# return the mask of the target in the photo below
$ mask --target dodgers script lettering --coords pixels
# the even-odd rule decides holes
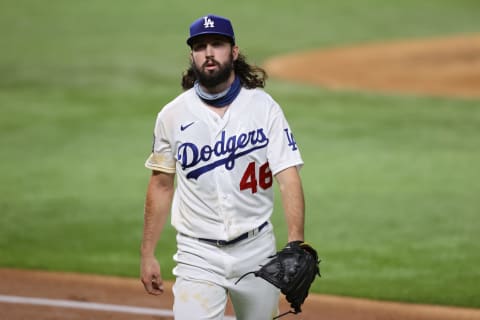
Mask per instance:
[[[187,174],[187,178],[197,179],[201,175],[218,167],[224,165],[227,170],[232,170],[235,165],[235,160],[252,152],[259,149],[264,148],[268,145],[269,141],[262,128],[250,131],[246,133],[242,133],[238,135],[233,135],[227,138],[225,131],[222,131],[220,139],[212,145],[197,146],[196,144],[189,142],[182,143],[178,148],[177,155],[177,159],[181,164],[183,170],[194,167],[202,163],[209,163],[192,170]]]

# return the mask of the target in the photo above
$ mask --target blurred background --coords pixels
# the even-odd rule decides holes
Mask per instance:
[[[0,0],[0,267],[65,271],[137,277],[139,270],[139,250],[143,221],[143,203],[149,172],[143,165],[150,152],[155,118],[159,110],[180,92],[180,75],[187,68],[189,49],[185,43],[190,23],[202,15],[212,13],[229,17],[233,22],[239,46],[250,62],[261,65],[269,57],[306,50],[377,42],[468,34],[480,31],[480,2],[472,0],[450,0],[400,1],[368,0],[351,2],[304,0],[300,3],[284,0],[225,2],[91,0],[77,1]],[[379,299],[479,307],[480,255],[479,216],[480,208],[480,100],[462,99],[352,91],[338,91],[271,78],[265,89],[283,106],[306,164],[302,170],[307,208],[307,240],[317,248],[322,259],[322,278],[314,283],[314,292]],[[169,226],[162,236],[158,254],[165,277],[171,280],[175,247],[174,230]],[[277,201],[274,219],[279,248],[287,241],[281,206]]]

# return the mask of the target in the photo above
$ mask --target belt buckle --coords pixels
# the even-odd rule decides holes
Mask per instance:
[[[223,240],[217,240],[216,242],[216,246],[219,247],[223,247],[227,245],[228,244],[227,241]]]

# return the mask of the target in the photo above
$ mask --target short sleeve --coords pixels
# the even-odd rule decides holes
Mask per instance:
[[[152,152],[148,158],[145,163],[145,167],[152,170],[164,172],[169,173],[175,173],[176,169],[175,168],[175,158],[172,152],[171,144],[168,136],[168,132],[161,112],[160,112],[156,120],[154,131],[153,138]]]
[[[300,151],[291,129],[280,107],[276,102],[272,101],[273,105],[269,125],[269,143],[267,152],[267,156],[270,168],[273,174],[274,175],[287,168],[295,166],[299,169],[303,166],[303,161],[301,157]]]

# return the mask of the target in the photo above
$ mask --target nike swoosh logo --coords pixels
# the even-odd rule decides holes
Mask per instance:
[[[183,131],[187,129],[189,127],[195,123],[195,121],[192,122],[185,125],[181,125],[180,129],[182,130],[180,131]]]

